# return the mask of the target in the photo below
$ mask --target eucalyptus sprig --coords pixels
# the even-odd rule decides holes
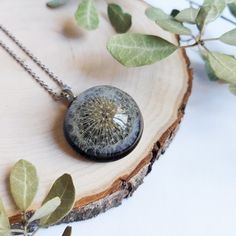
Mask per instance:
[[[42,203],[41,207],[32,214],[28,214],[29,209],[34,199],[37,192],[38,186],[38,178],[36,168],[29,162],[25,160],[20,160],[15,164],[10,173],[10,190],[13,200],[17,207],[22,218],[22,227],[16,229],[11,227],[11,226],[4,206],[0,198],[0,236],[8,236],[12,235],[16,233],[26,236],[31,235],[31,236],[35,235],[40,228],[44,228],[57,223],[68,214],[71,210],[74,204],[75,198],[75,189],[72,178],[69,174],[65,174],[58,178],[54,183],[48,194]],[[71,236],[71,228],[67,227],[64,232],[62,236]],[[37,227],[34,232],[30,232],[30,227],[33,222],[37,222]]]
[[[122,64],[128,67],[134,67],[152,64],[169,56],[177,50],[183,48],[185,49],[194,47],[198,47],[201,55],[205,63],[208,75],[211,80],[220,80],[229,84],[230,91],[236,95],[236,60],[234,56],[225,54],[224,53],[211,51],[207,48],[206,43],[217,40],[232,46],[236,46],[236,28],[216,38],[205,38],[204,36],[207,25],[217,19],[222,13],[227,5],[236,6],[236,0],[205,0],[202,6],[195,8],[191,7],[180,11],[175,11],[170,15],[167,14],[159,8],[149,7],[145,13],[148,18],[156,23],[160,27],[165,30],[178,35],[187,37],[186,42],[191,42],[187,44],[180,43],[180,45],[176,45],[158,36],[135,33],[127,33],[113,36],[108,42],[107,47],[113,57]],[[195,35],[189,26],[189,24],[196,26],[198,33]]]

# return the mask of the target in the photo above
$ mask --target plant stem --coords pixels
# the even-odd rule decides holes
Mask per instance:
[[[14,233],[22,233],[20,234],[24,233],[24,230],[22,229],[12,229],[11,232]]]
[[[33,236],[37,233],[40,228],[38,227],[32,234],[31,236]]]
[[[193,44],[182,46],[180,47],[182,48],[186,48],[184,49],[194,47],[198,45],[199,43],[200,42],[196,42]]]
[[[20,214],[22,214],[22,221],[24,228],[23,227],[23,232],[24,236],[27,236],[28,235],[27,228],[28,225],[27,220],[26,212],[24,211]]]

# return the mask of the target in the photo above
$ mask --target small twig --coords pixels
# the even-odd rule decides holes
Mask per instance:
[[[219,17],[225,20],[234,25],[236,25],[236,22],[222,15]],[[201,5],[191,0],[185,0],[188,2],[193,5],[198,6],[196,7],[201,7]]]
[[[191,35],[189,39],[181,39],[181,42],[187,42],[185,43],[190,42],[193,40],[196,40],[194,35]]]
[[[31,236],[33,236],[37,233],[40,228],[38,227],[32,234]]]
[[[28,235],[27,230],[27,216],[25,211],[22,212],[22,217],[24,228],[23,232],[24,230],[24,236],[27,236]]]
[[[188,43],[194,40],[195,39],[190,38],[192,39],[181,39],[181,42],[186,43]]]
[[[11,232],[14,233],[19,233],[23,234],[24,232],[24,230],[20,229],[12,229]]]
[[[182,46],[180,47],[182,48],[186,48],[184,49],[194,47],[198,45],[198,42],[196,42],[193,44]]]

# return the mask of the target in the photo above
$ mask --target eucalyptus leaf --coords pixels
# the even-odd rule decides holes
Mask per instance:
[[[10,188],[12,196],[17,206],[21,211],[25,211],[31,204],[36,194],[38,186],[38,179],[35,167],[29,162],[25,160],[19,160],[15,165],[11,171],[10,176]]]
[[[236,3],[230,3],[228,6],[230,11],[232,14],[232,15],[236,17]]]
[[[236,95],[236,84],[230,84],[229,86],[229,90],[230,90],[232,94]]]
[[[55,224],[67,215],[71,210],[73,206],[75,199],[75,189],[72,178],[69,174],[64,174],[56,180],[48,194],[43,203],[44,204],[50,200],[56,197],[60,197],[61,203],[53,213],[41,219],[39,224],[44,227]]]
[[[181,12],[177,9],[173,9],[170,14],[170,16],[175,17]]]
[[[190,29],[184,26],[183,25],[183,24],[173,19],[168,19],[166,20],[157,20],[156,23],[163,29],[167,31],[171,32],[175,34],[184,35],[192,35],[192,33]]]
[[[199,10],[200,9],[196,9],[191,7],[192,8],[188,8],[181,11],[175,16],[175,18],[177,21],[184,22],[192,24],[196,24],[196,20]]]
[[[156,22],[158,20],[162,20],[167,19],[169,18],[169,14],[168,16],[164,11],[159,8],[150,7],[146,9],[145,13],[147,17],[151,20]]]
[[[208,52],[207,56],[211,67],[218,78],[229,83],[236,84],[236,61],[234,57],[224,54],[216,52]]]
[[[145,13],[148,18],[156,22],[161,28],[165,30],[176,34],[185,35],[192,35],[192,33],[190,29],[184,26],[183,25],[181,22],[179,22],[173,18],[173,17],[166,14],[165,12],[158,8],[151,7],[147,9]]]
[[[49,8],[57,8],[64,5],[68,2],[70,1],[68,0],[52,0],[48,2],[47,5]]]
[[[205,0],[197,16],[196,20],[198,27],[201,31],[203,31],[205,26],[209,23],[213,21],[220,16],[225,8],[226,4],[224,0]]]
[[[94,0],[82,0],[75,14],[75,18],[78,24],[78,25],[87,30],[93,30],[97,29],[99,24],[99,20],[97,11]]]
[[[119,5],[115,4],[108,4],[108,16],[112,25],[113,26],[117,33],[123,33],[127,32],[130,28],[132,24],[132,17],[130,14],[126,13],[124,13],[122,9]]]
[[[214,71],[211,66],[207,56],[207,52],[203,51],[199,51],[201,52],[202,59],[203,59],[205,63],[205,67],[209,80],[214,81],[220,80],[219,79],[216,75]]]
[[[30,223],[36,220],[43,219],[41,218],[45,217],[54,212],[61,203],[61,201],[59,197],[56,197],[52,199],[47,202],[37,210],[36,211],[33,215],[29,220],[28,222]]]
[[[4,207],[1,198],[0,201],[0,236],[9,236],[11,235],[10,230],[10,225],[9,220]]]
[[[232,30],[228,32],[227,32],[220,37],[220,41],[230,45],[236,46],[236,29],[234,29]]]
[[[68,228],[67,226],[62,236],[71,236],[72,232],[72,227],[68,226]]]
[[[161,60],[167,57],[177,50],[178,47],[162,38],[156,36],[150,35],[146,35],[135,33],[125,33],[127,34],[116,35],[111,38],[108,42],[107,47],[112,56],[118,61],[122,64],[128,67],[148,65]]]

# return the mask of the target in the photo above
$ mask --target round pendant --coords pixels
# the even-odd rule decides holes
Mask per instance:
[[[117,160],[129,154],[137,145],[142,135],[143,129],[143,120],[142,115],[138,106],[132,97],[120,89],[110,86],[96,86],[85,91],[75,98],[68,109],[65,117],[64,126],[64,133],[68,142],[77,152],[90,159],[103,162]]]

